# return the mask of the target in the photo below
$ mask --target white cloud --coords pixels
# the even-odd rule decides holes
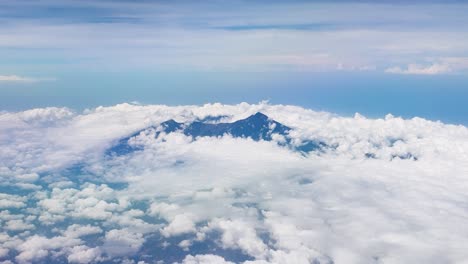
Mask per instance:
[[[183,260],[182,264],[234,264],[234,262],[227,261],[223,258],[219,256],[208,254],[210,255],[197,255],[195,256],[189,255]]]
[[[5,248],[1,248],[0,246],[0,258],[4,258],[8,255],[9,251],[9,250]]]
[[[29,83],[45,81],[54,81],[57,79],[53,78],[37,78],[27,77],[15,75],[0,75],[0,82],[16,82]]]
[[[7,208],[19,208],[24,207],[26,206],[25,202],[27,200],[23,197],[15,195],[11,195],[2,193],[0,193],[0,208],[4,209]]]
[[[76,246],[82,243],[82,241],[78,239],[74,238],[70,238],[62,236],[58,236],[50,238],[43,237],[43,236],[34,235],[29,237],[14,250],[21,252],[14,258],[20,263],[28,263],[40,260],[46,257],[50,254],[50,251],[59,249],[67,247],[71,247]]]
[[[240,249],[249,255],[258,258],[263,258],[266,253],[267,247],[257,235],[255,230],[248,223],[237,220],[232,221],[230,220],[217,219],[210,223],[208,228],[221,231],[221,243],[224,248],[238,248]]]
[[[123,199],[116,201],[115,200],[116,195],[113,189],[109,188],[107,185],[83,184],[80,189],[68,188],[64,189],[54,188],[46,198],[39,200],[38,205],[45,211],[38,220],[49,223],[57,221],[62,221],[64,216],[81,219],[102,220],[110,219],[114,212],[122,210],[129,205]],[[60,216],[57,218],[53,216]]]
[[[15,219],[17,220],[11,220],[6,222],[4,228],[5,230],[14,231],[21,231],[35,228],[34,225],[26,223],[23,221],[19,219]]]
[[[185,251],[188,251],[191,245],[192,245],[192,241],[191,241],[187,239],[188,240],[184,240],[182,241],[177,245],[180,247]]]
[[[0,43],[2,47],[18,47],[7,51],[17,56],[26,56],[32,60],[41,61],[45,58],[64,58],[75,67],[86,69],[94,67],[131,68],[137,66],[141,68],[228,70],[336,70],[336,65],[342,63],[350,70],[363,70],[394,61],[417,61],[429,56],[440,56],[445,54],[466,55],[467,34],[463,26],[467,19],[459,14],[466,13],[466,5],[461,4],[447,5],[425,5],[423,16],[419,6],[380,4],[363,5],[354,3],[331,4],[301,3],[273,3],[266,8],[260,3],[253,3],[247,7],[234,0],[230,7],[221,10],[208,3],[195,5],[190,3],[166,4],[144,3],[100,4],[80,3],[73,6],[109,8],[113,15],[108,19],[130,17],[142,23],[123,21],[116,23],[95,23],[94,19],[87,20],[69,21],[69,17],[63,16],[58,21],[64,20],[70,23],[59,23],[44,16],[42,23],[22,17],[6,16]],[[355,9],[365,10],[358,15],[347,12]],[[231,27],[239,29],[251,27],[255,30],[227,30]],[[37,51],[45,49],[49,51],[43,54]],[[52,7],[58,3],[48,1]],[[283,16],[284,12],[295,16]],[[186,21],[193,22],[188,27]]]
[[[219,263],[233,261],[226,252],[235,252],[256,259],[248,263],[284,263],[289,260],[299,263],[339,263],[341,259],[349,263],[369,263],[377,258],[383,262],[440,263],[464,262],[468,255],[460,245],[468,244],[466,197],[468,160],[468,128],[424,120],[420,118],[405,119],[388,115],[383,118],[371,119],[358,114],[353,117],[343,117],[293,106],[242,103],[238,105],[209,104],[202,106],[146,106],[125,104],[109,107],[101,107],[80,113],[61,108],[28,110],[24,112],[0,114],[0,179],[3,185],[33,182],[43,188],[22,190],[20,194],[0,193],[0,241],[2,252],[18,262],[36,262],[47,259],[83,263],[102,260],[121,262],[125,259],[176,248],[182,253],[178,262],[193,263]],[[246,117],[260,110],[274,119],[294,129],[290,135],[294,140],[319,139],[334,147],[319,154],[302,155],[274,143],[229,137],[193,139],[180,133],[174,133],[155,139],[148,135],[140,135],[137,140],[146,148],[124,156],[106,158],[103,151],[118,139],[150,125],[155,125],[172,118],[180,122],[200,119],[209,115],[228,115],[223,119],[228,122]],[[190,250],[202,248],[196,243],[207,243],[223,250],[194,253]],[[78,161],[81,167],[72,172],[63,169]],[[412,154],[417,160],[404,158]]]
[[[413,64],[409,64],[406,69],[398,67],[394,67],[388,68],[384,71],[388,73],[399,74],[404,74],[425,75],[430,75],[443,74],[447,73],[452,72],[452,70],[450,66],[446,64],[443,64],[436,63],[429,65]]]
[[[181,208],[176,204],[171,204],[163,203],[165,202],[159,203],[153,202],[150,206],[148,213],[150,215],[154,216],[158,216],[168,221],[171,221],[175,216],[179,210]]]
[[[27,77],[23,77],[16,75],[0,75],[0,82],[34,82],[34,79],[29,78]]]
[[[67,260],[71,263],[89,263],[96,262],[99,260],[102,253],[100,249],[98,248],[89,248],[85,246],[76,246],[71,249],[71,253],[68,255]]]
[[[102,229],[96,226],[87,225],[85,226],[74,224],[69,226],[68,226],[67,230],[63,231],[62,234],[67,237],[73,238],[77,238],[88,235],[97,234],[101,233]]]
[[[127,229],[114,229],[109,231],[105,235],[105,239],[103,247],[104,251],[111,256],[123,256],[131,254],[136,253],[145,241],[142,234],[138,233],[134,233]]]
[[[163,236],[167,237],[179,235],[188,233],[192,233],[196,231],[195,226],[194,217],[192,214],[184,213],[185,214],[176,215],[174,218],[161,232]]]
[[[27,174],[17,175],[17,179],[21,181],[29,182],[33,182],[37,180],[39,177],[40,176],[36,173],[29,173]]]

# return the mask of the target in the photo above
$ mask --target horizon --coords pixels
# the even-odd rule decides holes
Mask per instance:
[[[294,1],[290,2],[238,1],[222,2],[213,0],[196,3],[185,1],[170,3],[162,1],[34,1],[25,0],[0,2],[0,20],[5,25],[0,32],[0,110],[15,111],[54,105],[78,109],[136,101],[148,104],[162,104],[180,105],[216,102],[232,104],[245,101],[251,103],[268,100],[276,104],[289,104],[346,115],[358,112],[370,117],[378,117],[389,113],[407,118],[418,117],[450,123],[468,125],[468,112],[464,99],[468,97],[468,47],[463,44],[468,42],[467,18],[468,4],[461,1],[387,1],[376,3],[368,1]]]

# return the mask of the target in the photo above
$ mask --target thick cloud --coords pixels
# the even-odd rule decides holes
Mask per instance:
[[[197,256],[188,255],[183,261],[182,263],[185,264],[230,264],[234,262],[231,262],[224,260],[224,258],[214,255],[195,255]]]
[[[407,120],[389,115],[381,119],[369,119],[357,114],[353,117],[342,117],[292,106],[242,103],[238,105],[211,104],[202,106],[146,106],[125,104],[88,110],[79,114],[63,108],[36,109],[17,113],[0,114],[0,260],[22,263],[41,262],[62,262],[81,263],[115,261],[125,263],[164,261],[168,263],[336,263],[452,263],[468,261],[468,255],[462,246],[468,244],[468,193],[468,128],[415,118]],[[291,128],[292,144],[299,144],[305,140],[317,140],[328,145],[323,150],[304,154],[277,143],[229,136],[193,138],[178,132],[162,134],[156,139],[152,133],[142,133],[129,140],[142,148],[124,155],[107,155],[106,150],[121,139],[141,129],[172,119],[182,123],[221,115],[223,123],[245,118],[259,111]]]

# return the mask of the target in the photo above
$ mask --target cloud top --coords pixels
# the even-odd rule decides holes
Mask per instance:
[[[468,230],[463,228],[468,216],[465,172],[468,168],[468,128],[416,118],[404,119],[390,115],[375,120],[357,114],[353,117],[344,117],[294,106],[242,103],[237,105],[207,104],[202,106],[120,105],[90,109],[80,113],[62,108],[48,108],[0,114],[0,260],[18,263],[55,262],[84,263],[96,262],[147,263],[158,261],[173,263],[285,263],[293,259],[298,263],[368,263],[378,259],[384,262],[453,263],[466,261],[468,256],[462,245],[468,243]],[[272,140],[256,140],[226,135],[193,137],[177,131],[166,133],[159,126],[170,118],[184,124],[200,120],[225,123],[243,119],[258,112],[264,113],[270,118],[291,128],[289,135],[292,141],[318,139],[330,145],[329,149],[306,154],[295,151]],[[106,151],[122,139],[152,125],[153,130],[139,133],[128,139],[129,144],[138,143],[140,148],[124,155],[108,155]]]

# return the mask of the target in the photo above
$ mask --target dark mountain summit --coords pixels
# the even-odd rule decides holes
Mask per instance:
[[[172,119],[169,120],[164,122],[160,124],[160,125],[165,133],[169,133],[174,132],[183,128],[183,124],[181,123],[179,123]]]
[[[203,137],[219,137],[225,135],[230,135],[237,138],[250,138],[256,141],[263,140],[268,141],[272,141],[272,135],[277,134],[285,137],[285,142],[280,145],[290,146],[291,140],[289,136],[289,132],[291,128],[271,119],[263,113],[258,112],[245,119],[239,120],[232,123],[206,123],[202,121],[196,121],[189,124],[179,123],[172,119],[164,122],[158,126],[154,126],[144,129],[118,141],[116,145],[107,151],[108,154],[123,155],[133,151],[143,149],[141,147],[130,145],[128,141],[132,138],[143,133],[155,132],[155,139],[163,132],[167,134],[178,131],[194,138]],[[293,147],[296,151],[309,152],[326,146],[323,142],[307,141],[298,147]]]
[[[230,123],[209,124],[201,122],[194,122],[184,129],[183,134],[195,137],[211,136],[221,136],[228,134],[234,137],[252,138],[254,140],[271,140],[272,133],[273,134],[287,135],[290,130],[290,128],[270,119],[265,115],[259,112],[247,118]]]

